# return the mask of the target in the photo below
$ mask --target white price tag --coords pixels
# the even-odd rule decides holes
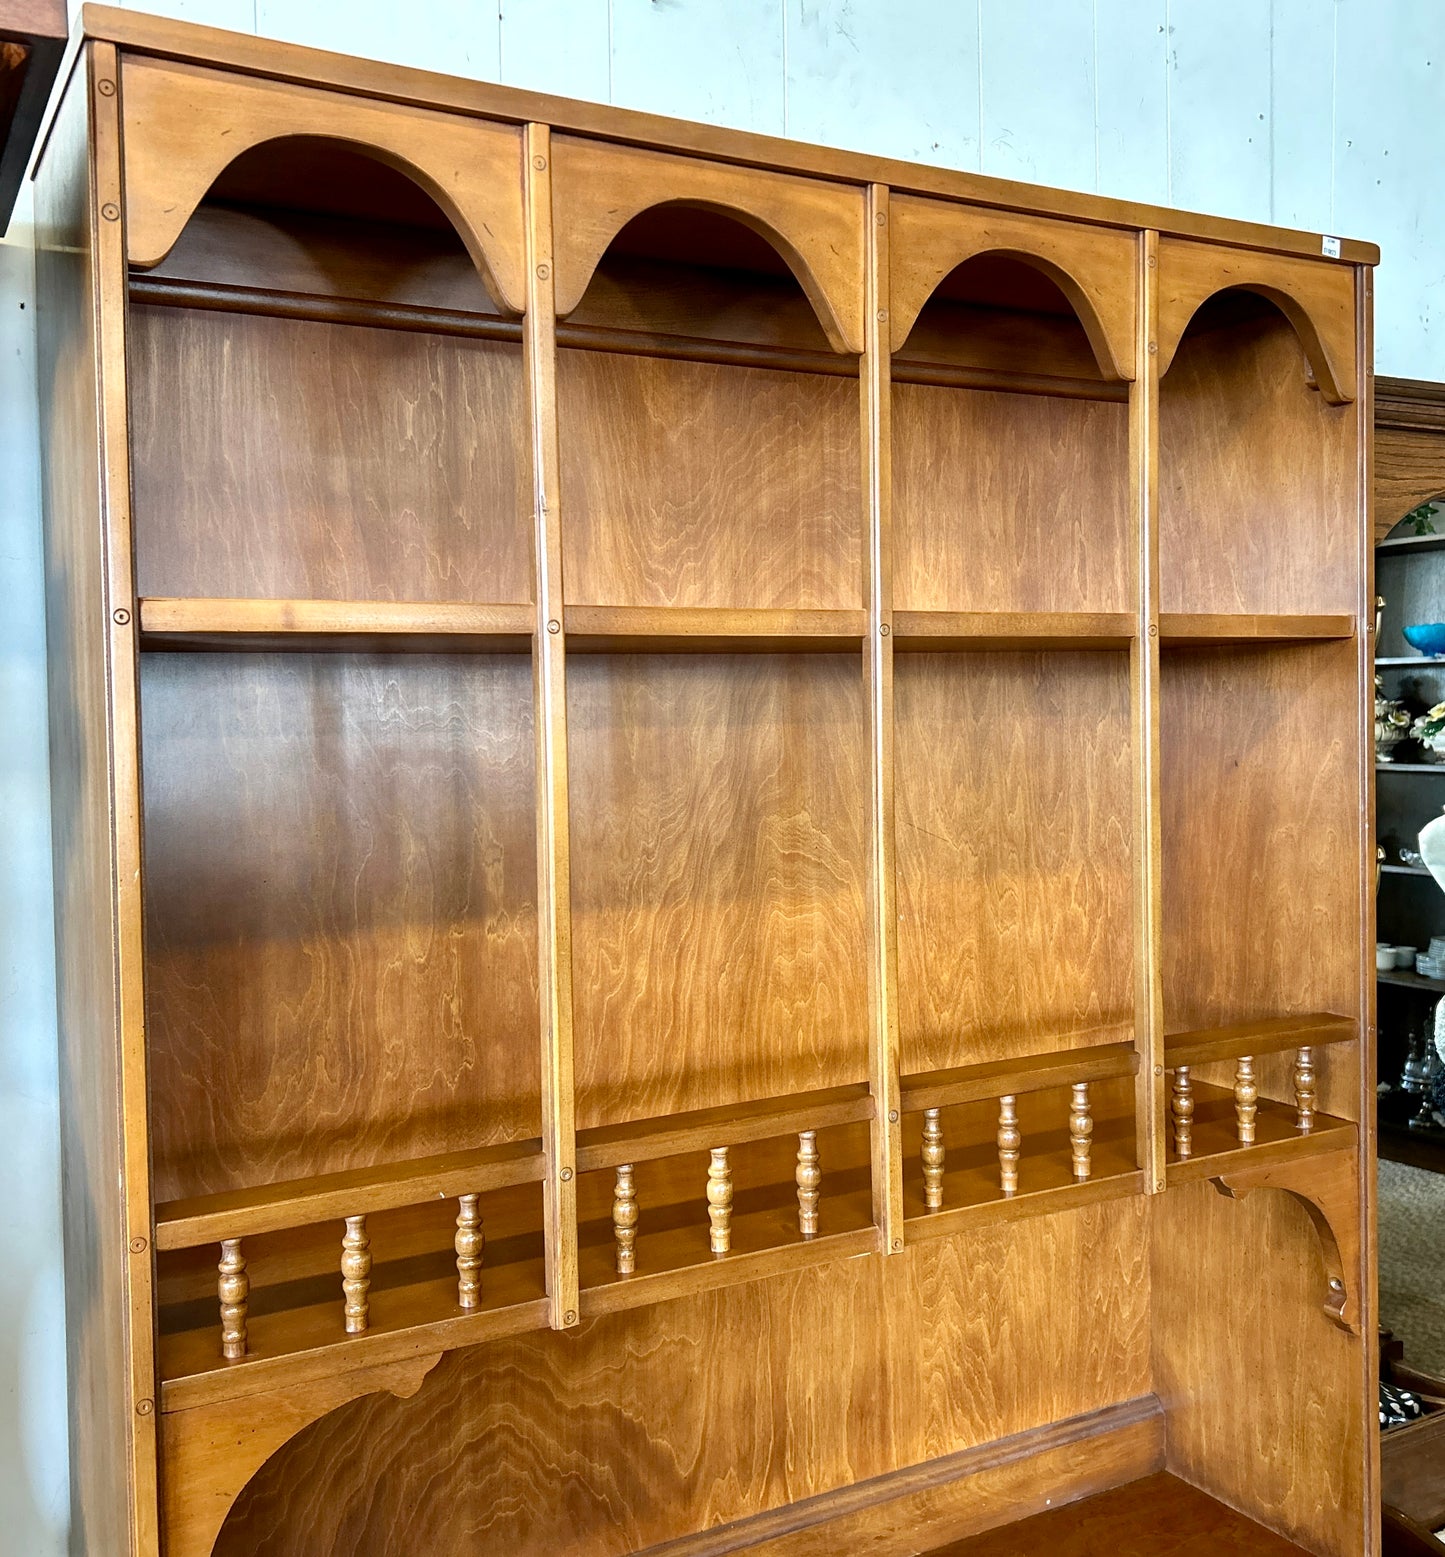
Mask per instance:
[[[1331,258],[1339,258],[1341,254],[1341,241],[1339,237],[1325,235],[1321,240],[1321,252],[1323,256]]]

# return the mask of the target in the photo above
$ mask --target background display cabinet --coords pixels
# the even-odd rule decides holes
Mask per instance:
[[[1375,1550],[1371,893],[1370,246],[1296,234],[881,162],[89,8],[37,169],[75,1524],[85,1550],[132,1557],[516,1552],[516,1556],[923,1551],[1070,1505],[1078,1521],[1136,1510],[1141,1541],[1167,1523],[1334,1557]]]

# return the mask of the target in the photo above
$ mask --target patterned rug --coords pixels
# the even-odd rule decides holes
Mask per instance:
[[[1445,1376],[1445,1175],[1381,1160],[1378,1181],[1379,1293],[1381,1323],[1403,1342],[1406,1364],[1435,1376]]]

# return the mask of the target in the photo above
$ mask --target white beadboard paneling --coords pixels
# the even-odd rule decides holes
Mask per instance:
[[[1014,0],[980,0],[982,171],[996,176],[1087,191],[1095,188],[1093,0],[1055,0],[1043,7]]]
[[[1259,0],[1168,0],[1171,203],[1183,209],[1259,221],[1270,220],[1270,7]]]
[[[255,0],[257,34],[368,58],[475,79],[496,80],[499,75],[500,34],[499,0],[429,0],[400,8],[389,0]]]
[[[941,6],[934,0],[785,0],[787,134],[801,140],[972,171],[979,169],[978,21],[977,0]]]
[[[1314,0],[1273,0],[1271,155],[1273,222],[1323,233],[1332,231],[1335,42],[1337,7]]]
[[[1112,197],[1166,205],[1169,197],[1166,0],[1094,0],[1096,71],[1098,192]]]
[[[610,99],[610,0],[501,0],[501,80],[506,84],[604,103]]]
[[[612,101],[620,106],[773,134],[784,134],[783,30],[781,0],[612,0]]]
[[[257,0],[119,0],[128,8],[194,23],[253,34],[256,28]],[[78,8],[78,2],[71,5],[72,16]]]
[[[1338,0],[1338,25],[1335,122],[1334,224],[1344,232],[1378,241],[1382,252],[1376,290],[1376,360],[1382,372],[1409,377],[1445,380],[1445,200],[1439,173],[1445,162],[1445,123],[1437,106],[1445,83],[1445,8],[1435,0]]]

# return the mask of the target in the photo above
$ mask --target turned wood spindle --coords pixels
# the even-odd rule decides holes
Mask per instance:
[[[360,1334],[368,1328],[369,1290],[372,1262],[365,1215],[345,1217],[345,1231],[342,1243],[341,1274],[345,1306],[345,1329],[348,1334]]]
[[[1174,1072],[1172,1107],[1176,1153],[1180,1159],[1186,1159],[1192,1155],[1192,1124],[1195,1107],[1190,1067],[1180,1066]]]
[[[1234,1089],[1235,1106],[1237,1125],[1237,1136],[1240,1143],[1246,1145],[1255,1143],[1255,1131],[1258,1091],[1255,1079],[1254,1060],[1252,1056],[1240,1056],[1237,1062]]]
[[[1089,1084],[1085,1082],[1072,1085],[1071,1109],[1069,1121],[1074,1180],[1081,1181],[1089,1179],[1091,1172],[1091,1140],[1094,1126],[1090,1108]]]
[[[921,1155],[924,1183],[925,1207],[930,1212],[942,1209],[945,1162],[945,1150],[941,1119],[941,1109],[936,1107],[924,1110]]]
[[[730,1250],[733,1191],[728,1147],[711,1148],[708,1172],[707,1193],[711,1251],[716,1256],[726,1255]]]
[[[997,1137],[1002,1194],[1011,1196],[1018,1190],[1018,1170],[1021,1142],[1015,1096],[1007,1095],[999,1099],[999,1123]]]
[[[617,1165],[612,1212],[615,1244],[615,1270],[621,1276],[635,1273],[635,1252],[636,1230],[639,1218],[634,1181],[634,1168],[632,1164]]]
[[[819,1206],[821,1173],[816,1131],[800,1131],[795,1178],[797,1189],[799,1232],[804,1239],[811,1239],[817,1235],[819,1228]]]
[[[484,1247],[482,1219],[478,1211],[479,1196],[474,1193],[460,1196],[454,1243],[458,1283],[458,1305],[464,1309],[477,1308],[481,1302],[481,1275]]]
[[[229,1360],[245,1357],[247,1350],[247,1325],[249,1280],[239,1238],[221,1241],[221,1258],[218,1265],[218,1288],[223,1356]]]
[[[1306,1046],[1300,1048],[1297,1053],[1293,1077],[1297,1113],[1296,1126],[1301,1133],[1312,1132],[1316,1105],[1315,1083],[1316,1079],[1312,1048]]]

